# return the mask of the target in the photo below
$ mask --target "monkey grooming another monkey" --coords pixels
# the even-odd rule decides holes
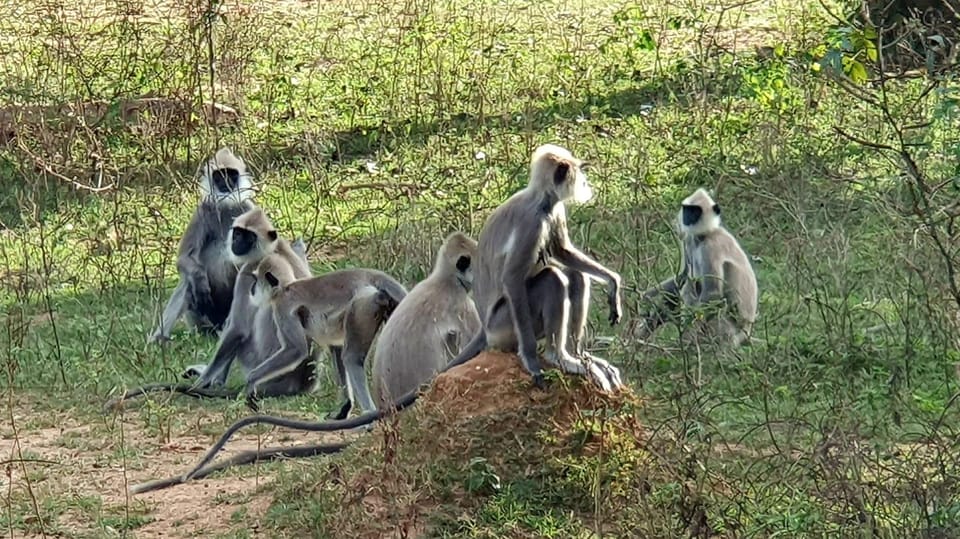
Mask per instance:
[[[180,280],[166,305],[159,324],[149,338],[149,343],[169,340],[172,328],[179,318],[184,317],[189,326],[203,333],[213,334],[221,329],[230,310],[237,269],[226,255],[227,236],[235,217],[253,208],[253,182],[244,162],[225,147],[220,149],[206,162],[200,165],[196,174],[199,180],[202,199],[180,242],[177,263],[177,267]]]
[[[582,341],[589,301],[588,276],[607,281],[610,324],[618,324],[621,318],[620,276],[579,251],[570,240],[566,229],[565,201],[585,202],[593,195],[580,161],[564,148],[549,144],[537,148],[531,157],[529,186],[511,197],[488,217],[479,239],[477,259],[474,263],[474,292],[483,327],[457,356],[440,371],[445,371],[469,361],[489,346],[517,350],[535,385],[545,385],[536,354],[537,339],[547,339],[545,357],[566,371],[586,374],[605,391],[622,385],[619,371],[604,360],[582,352]],[[242,418],[229,427],[195,467],[184,475],[181,482],[189,480],[204,469],[235,432],[248,425],[266,424],[313,432],[327,432],[352,429],[377,421],[392,411],[399,411],[413,404],[418,398],[419,388],[403,395],[390,407],[384,406],[351,419],[316,422],[293,420],[267,415]],[[304,454],[321,454],[328,447],[322,444],[297,447]],[[566,350],[567,331],[572,331],[575,353],[581,356],[580,361]],[[306,284],[308,280],[293,283],[290,287]],[[297,326],[291,323],[284,326],[296,330]],[[291,307],[304,303],[291,302]]]
[[[242,366],[247,373],[280,348],[269,302],[269,294],[256,295],[254,270],[264,260],[270,258],[276,275],[286,283],[312,275],[305,253],[305,245],[299,239],[292,245],[280,236],[261,208],[253,208],[236,218],[228,235],[228,257],[241,269],[235,282],[234,296],[224,329],[220,336],[216,354],[209,368],[204,364],[188,366],[183,374],[184,378],[199,375],[201,380],[194,384],[151,384],[129,391],[107,402],[104,408],[109,410],[132,398],[152,392],[169,391],[199,398],[236,398],[241,391],[212,388],[212,385],[224,385],[233,359],[238,357]],[[263,388],[263,397],[294,395],[311,391],[315,384],[317,353],[309,361],[305,361],[291,372],[278,378]]]
[[[701,187],[682,202],[678,218],[683,265],[678,276],[668,279],[647,291],[642,297],[654,307],[645,318],[640,338],[645,339],[654,333],[665,322],[675,319],[682,304],[689,307],[702,307],[719,303],[717,312],[710,311],[704,323],[695,325],[695,333],[712,334],[734,348],[748,342],[757,311],[758,287],[754,271],[747,255],[737,240],[720,222],[721,207]]]
[[[377,340],[372,367],[372,380],[375,398],[383,405],[392,404],[393,399],[419,387],[423,383],[428,381],[462,350],[468,342],[482,327],[475,304],[469,295],[473,280],[472,264],[476,258],[477,242],[458,231],[446,237],[437,255],[432,271],[429,276],[412,288],[384,325]]]

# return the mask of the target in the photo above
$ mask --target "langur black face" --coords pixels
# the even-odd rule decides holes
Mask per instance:
[[[457,260],[455,265],[458,272],[456,276],[457,281],[463,288],[469,292],[472,288],[473,276],[471,269],[471,257],[468,255],[461,255]]]
[[[217,193],[222,194],[228,194],[236,190],[239,182],[239,170],[232,168],[221,168],[213,171],[211,175],[211,179],[214,185],[213,186]]]
[[[253,231],[240,227],[234,227],[232,231],[232,236],[231,251],[236,256],[245,256],[253,249],[257,242],[257,236]]]
[[[692,205],[682,205],[682,223],[684,226],[691,227],[695,225],[702,217],[702,209],[700,206]]]

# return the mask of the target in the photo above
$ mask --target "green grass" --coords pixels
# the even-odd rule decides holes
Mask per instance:
[[[907,131],[908,146],[922,170],[935,208],[918,212],[898,161],[837,134],[835,126],[865,140],[893,144],[891,125],[880,108],[845,92],[814,65],[834,23],[820,5],[776,0],[723,10],[715,2],[510,1],[342,2],[226,2],[209,36],[200,16],[207,3],[176,0],[158,5],[107,1],[99,13],[1,5],[0,104],[13,106],[154,95],[220,100],[242,112],[239,126],[182,133],[154,121],[132,130],[113,117],[88,128],[18,125],[16,140],[0,147],[0,346],[2,353],[3,443],[69,422],[89,426],[92,433],[60,437],[58,446],[98,456],[103,465],[142,469],[152,450],[123,441],[123,429],[98,408],[113,392],[145,382],[176,379],[182,366],[211,358],[216,342],[178,328],[169,348],[144,345],[175,280],[175,248],[197,198],[191,176],[199,160],[223,142],[251,165],[262,190],[258,197],[284,235],[305,237],[316,273],[349,265],[381,268],[411,286],[427,273],[440,239],[455,228],[476,236],[488,212],[525,183],[529,151],[541,142],[559,142],[592,163],[596,202],[569,210],[572,238],[624,277],[627,314],[621,328],[607,327],[601,301],[594,301],[590,336],[616,336],[607,354],[645,402],[639,412],[659,461],[644,488],[609,498],[600,524],[582,499],[594,475],[619,486],[614,463],[639,458],[629,450],[597,460],[573,453],[545,457],[537,475],[512,462],[495,471],[505,480],[499,489],[462,493],[464,460],[444,459],[407,494],[442,501],[428,535],[450,537],[580,537],[600,528],[613,536],[674,536],[712,532],[730,537],[819,536],[944,537],[958,534],[957,390],[958,330],[945,260],[958,261],[956,232],[945,217],[925,222],[946,238],[948,258],[937,251],[924,220],[957,197],[960,150],[960,89],[954,72],[929,94],[922,78],[889,82],[883,95],[897,125],[924,125]],[[668,275],[679,262],[671,224],[679,201],[699,185],[718,189],[725,220],[754,259],[762,294],[756,344],[732,354],[677,352],[677,328],[665,328],[651,349],[631,338],[643,290]],[[114,500],[103,509],[96,490],[69,496],[43,485],[53,470],[27,463],[27,480],[4,488],[2,529],[82,537],[94,530],[135,530],[150,519]],[[337,468],[373,466],[348,454],[343,459],[264,467],[280,471],[267,521],[276,536],[311,534],[341,508],[343,488],[326,480]],[[160,445],[185,432],[210,437],[246,412],[242,404],[156,397],[125,416]],[[337,401],[333,384],[327,379],[316,395],[265,402],[267,412],[319,416]],[[217,531],[227,537],[247,537],[250,515],[239,511]],[[363,536],[364,529],[324,528],[329,536]],[[73,187],[63,177],[94,187],[101,169],[103,192]],[[209,45],[217,68],[211,90]]]

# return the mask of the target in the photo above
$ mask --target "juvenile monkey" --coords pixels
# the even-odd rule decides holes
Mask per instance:
[[[437,255],[432,271],[428,277],[413,287],[384,325],[377,340],[372,367],[372,380],[375,397],[380,404],[388,404],[427,381],[447,365],[482,327],[474,302],[469,295],[473,280],[472,264],[476,258],[477,242],[458,231],[447,236]]]
[[[711,312],[706,319],[707,324],[698,324],[694,331],[706,334],[713,333],[734,348],[748,342],[757,311],[758,289],[755,274],[748,257],[735,237],[720,222],[721,208],[704,189],[700,188],[682,202],[678,217],[683,263],[680,273],[647,291],[642,297],[653,306],[646,318],[639,338],[646,339],[663,324],[676,316],[682,304],[691,307],[701,307],[716,303],[721,307],[720,312]]]
[[[379,329],[407,294],[406,288],[386,273],[371,269],[358,268],[339,270],[307,279],[301,279],[285,284],[267,261],[256,268],[257,289],[270,290],[274,324],[279,337],[280,349],[247,373],[247,401],[254,402],[264,392],[265,384],[296,369],[308,352],[310,340],[317,346],[337,347],[341,352],[333,356],[346,390],[346,396],[351,406],[358,406],[365,412],[375,409],[364,370],[366,356]],[[349,407],[342,406],[339,415],[349,413]]]
[[[568,372],[587,374],[604,389],[622,386],[619,371],[607,362],[581,351],[588,305],[588,276],[607,281],[610,324],[618,324],[621,318],[620,276],[581,252],[570,241],[566,228],[565,201],[585,202],[593,195],[580,161],[564,148],[548,144],[537,148],[531,157],[529,186],[515,194],[489,216],[480,235],[476,260],[473,264],[476,305],[483,324],[475,336],[441,372],[465,363],[489,347],[517,350],[535,385],[544,386],[543,375],[537,362],[536,347],[537,339],[546,338],[546,358]],[[319,422],[293,420],[267,415],[248,416],[231,425],[194,468],[174,482],[163,482],[162,486],[186,481],[201,473],[234,433],[248,425],[267,424],[314,432],[329,432],[356,428],[372,423],[393,410],[399,411],[413,404],[418,398],[419,387],[406,393],[390,406],[383,406],[354,418]],[[328,445],[298,446],[299,454],[319,454],[331,450]],[[570,331],[579,360],[567,351],[565,338]],[[293,283],[291,287],[305,284],[310,280]]]
[[[179,318],[184,317],[190,326],[203,333],[214,333],[222,328],[230,309],[237,269],[226,255],[227,236],[235,217],[255,207],[252,199],[254,190],[251,176],[242,160],[224,147],[198,168],[196,175],[199,180],[202,199],[180,242],[177,263],[180,280],[164,309],[160,322],[149,338],[149,342],[169,341],[171,330]]]

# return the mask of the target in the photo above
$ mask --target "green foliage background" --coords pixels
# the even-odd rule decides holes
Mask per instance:
[[[556,141],[592,163],[596,202],[570,211],[572,239],[625,277],[627,314],[623,327],[609,329],[600,309],[592,314],[591,337],[614,337],[603,354],[619,365],[645,404],[637,411],[672,473],[651,480],[650,490],[608,500],[632,507],[604,507],[605,528],[549,493],[570,486],[558,477],[534,486],[516,470],[495,470],[484,460],[464,461],[464,487],[476,499],[469,515],[438,517],[432,533],[439,536],[584,536],[602,527],[608,536],[630,536],[646,507],[646,535],[950,537],[960,533],[957,448],[958,332],[960,325],[955,218],[960,187],[960,86],[955,65],[917,74],[884,73],[876,31],[845,16],[854,6],[827,2],[492,1],[426,0],[355,2],[120,0],[84,4],[4,2],[0,8],[0,258],[0,351],[6,439],[61,412],[95,424],[112,444],[118,431],[98,407],[113,392],[148,381],[175,379],[185,364],[207,361],[216,343],[180,329],[169,348],[147,347],[144,341],[175,281],[174,250],[197,197],[192,175],[200,160],[224,143],[248,161],[262,189],[257,197],[286,237],[304,236],[316,272],[353,265],[383,268],[411,286],[427,273],[440,238],[456,228],[475,236],[489,211],[525,183],[528,154],[537,144]],[[676,327],[665,328],[651,347],[632,338],[641,292],[677,267],[672,221],[678,201],[700,185],[716,190],[727,223],[753,257],[762,293],[756,344],[730,355],[679,349]],[[146,517],[100,510],[99,501],[36,496],[19,484],[4,489],[3,529],[94,536],[107,530],[135,530]],[[159,397],[132,412],[162,440],[191,427],[211,434],[245,413],[242,403],[193,403]],[[274,534],[318,533],[339,502],[320,488],[305,508],[292,509],[283,502],[318,477],[299,469],[282,475],[268,523]],[[183,101],[193,111],[189,130],[165,110],[143,113],[139,122],[123,122],[123,103],[143,95]],[[267,402],[268,411],[318,416],[334,405],[335,389],[328,379],[317,395]],[[203,123],[201,103],[213,100],[238,109],[240,122],[215,128]],[[104,107],[93,123],[36,108],[95,101]],[[153,449],[120,444],[106,460],[139,467]],[[88,531],[78,532],[57,519],[71,506],[91,516]],[[197,408],[219,414],[211,424],[190,425]],[[585,459],[570,466],[613,474],[605,464]],[[237,537],[248,526],[238,516]]]

